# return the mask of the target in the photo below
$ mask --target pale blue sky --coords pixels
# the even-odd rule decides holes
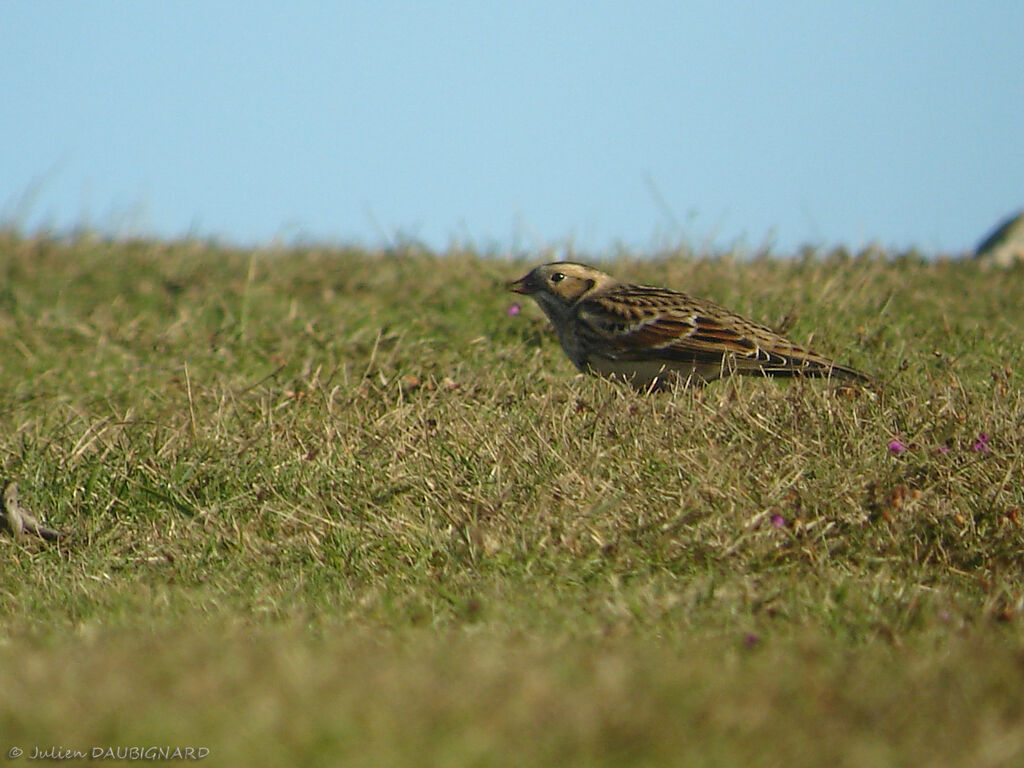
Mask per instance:
[[[778,254],[811,245],[915,247],[930,253],[969,250],[998,219],[1024,206],[1024,2],[989,2],[741,2],[733,0],[634,2],[286,2],[6,0],[0,13],[0,217],[30,230],[87,227],[118,235],[200,236],[247,244],[281,238],[374,245],[408,237],[442,249],[452,242],[523,251],[571,243],[580,252],[601,253],[619,243],[641,250],[679,241],[699,249],[771,244]]]

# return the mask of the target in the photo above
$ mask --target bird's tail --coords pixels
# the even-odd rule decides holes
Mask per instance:
[[[835,363],[830,360],[815,355],[809,356],[795,355],[786,359],[782,365],[770,364],[766,365],[760,369],[764,375],[784,377],[804,377],[827,378],[846,382],[866,384],[872,381],[871,377],[851,367]]]

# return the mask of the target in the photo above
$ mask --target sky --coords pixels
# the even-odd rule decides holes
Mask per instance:
[[[643,253],[681,245],[700,251],[732,249],[786,254],[802,247],[883,247],[943,254],[969,251],[999,220],[1024,207],[1024,4],[1017,0],[812,2],[719,0],[451,2],[139,0],[3,0],[0,27],[0,223],[30,232],[92,230],[114,237],[209,238],[241,245],[302,242],[383,246],[416,241],[437,250],[459,245],[516,254],[561,247],[598,254],[625,248]]]

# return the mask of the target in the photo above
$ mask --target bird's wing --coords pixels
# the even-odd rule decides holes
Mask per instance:
[[[578,307],[577,316],[581,326],[596,347],[605,349],[618,360],[658,359],[683,363],[718,363],[727,358],[741,364],[762,367],[788,364],[787,356],[771,349],[776,339],[795,351],[799,349],[764,327],[759,326],[712,303],[674,291],[626,285],[625,289],[587,299]]]

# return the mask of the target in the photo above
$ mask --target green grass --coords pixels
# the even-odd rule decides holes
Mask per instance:
[[[545,257],[515,262],[468,253],[374,252],[329,248],[233,250],[200,243],[58,241],[0,234],[0,479],[18,481],[23,504],[69,535],[62,544],[0,536],[0,747],[205,746],[215,764],[310,764],[1002,766],[1024,762],[1024,525],[1023,271],[981,271],[975,264],[872,254],[791,260],[620,256],[605,267],[622,278],[681,287],[771,324],[789,323],[788,335],[880,379],[875,391],[837,391],[823,382],[744,379],[650,395],[575,374],[532,303],[512,317],[503,284]],[[895,438],[910,448],[898,455],[886,447]]]

